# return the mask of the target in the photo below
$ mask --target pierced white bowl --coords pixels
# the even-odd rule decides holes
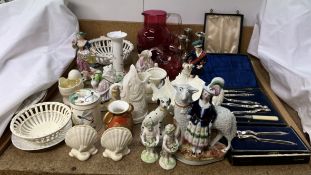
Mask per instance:
[[[89,41],[90,44],[92,48],[94,48],[96,52],[95,51],[96,58],[96,62],[103,65],[107,65],[112,63],[111,59],[112,59],[113,56],[112,49],[111,39],[107,37],[102,36],[102,37],[90,40]],[[123,40],[123,60],[125,61],[128,57],[134,48],[133,44],[129,41],[127,40]]]
[[[13,134],[21,138],[39,143],[44,143],[49,142],[57,138],[71,118],[71,111],[69,107],[61,103],[57,102],[45,102],[39,103],[28,107],[19,112],[12,120],[10,125],[10,129]]]

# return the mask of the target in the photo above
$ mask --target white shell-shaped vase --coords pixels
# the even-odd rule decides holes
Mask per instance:
[[[128,147],[132,140],[132,135],[129,129],[122,127],[113,127],[108,129],[103,133],[103,134],[101,138],[101,144],[105,149],[104,153],[103,151],[103,156],[106,157],[110,158],[115,161],[117,161],[121,160],[123,156],[128,154],[130,153],[130,149]]]
[[[70,152],[69,151],[69,156],[74,157],[81,161],[84,161],[88,159],[91,155],[95,155],[96,154],[98,150],[94,145],[94,144],[97,140],[97,133],[95,129],[88,125],[77,125],[68,130],[68,131],[65,136],[65,142],[68,146],[72,148]]]

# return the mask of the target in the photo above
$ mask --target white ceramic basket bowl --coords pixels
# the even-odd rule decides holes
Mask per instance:
[[[28,107],[19,112],[12,120],[10,125],[10,129],[13,134],[21,138],[32,141],[38,143],[45,143],[53,140],[58,137],[61,132],[68,122],[70,122],[71,116],[71,111],[69,107],[61,103],[57,102],[45,102],[39,103]]]
[[[111,59],[112,59],[113,56],[112,49],[111,39],[107,38],[109,37],[103,37],[102,35],[102,37],[90,40],[89,42],[92,48],[94,48],[96,52],[95,51],[96,58],[96,62],[103,65],[107,65],[112,63]],[[126,60],[134,48],[133,44],[129,41],[127,40],[123,40],[123,60],[126,61]]]

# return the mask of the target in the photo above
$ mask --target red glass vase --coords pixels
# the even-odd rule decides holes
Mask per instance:
[[[137,39],[137,48],[139,53],[144,50],[151,49],[153,54],[152,58],[154,62],[158,63],[159,66],[167,71],[168,75],[171,80],[175,78],[181,70],[182,66],[180,57],[178,49],[178,41],[177,37],[170,32],[167,27],[166,21],[168,17],[173,14],[160,10],[147,10],[142,13],[144,16],[144,27],[138,32]],[[178,20],[181,21],[180,15]]]

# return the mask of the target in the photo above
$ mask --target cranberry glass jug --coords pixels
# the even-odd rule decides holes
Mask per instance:
[[[144,16],[144,27],[138,32],[137,39],[137,48],[139,53],[146,49],[151,49],[152,53],[152,58],[154,62],[158,63],[159,67],[160,67],[166,70],[170,79],[174,79],[178,74],[182,68],[178,47],[178,38],[168,30],[166,23],[167,18],[171,16],[176,16],[178,20],[178,24],[181,24],[181,19],[180,15],[173,13],[168,13],[164,11],[160,10],[147,10],[142,13]]]

